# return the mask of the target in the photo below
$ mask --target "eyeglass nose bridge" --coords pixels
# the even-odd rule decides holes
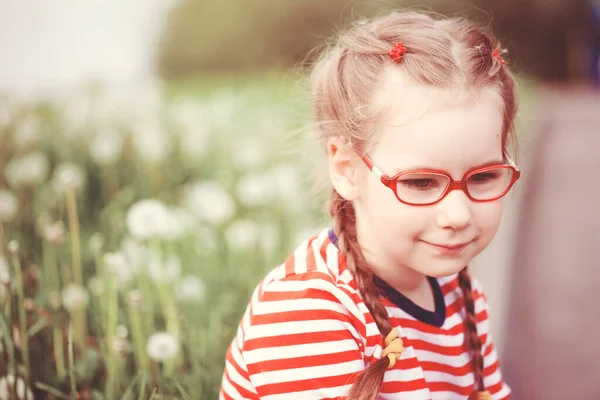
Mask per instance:
[[[447,178],[449,183],[442,193],[441,193],[439,197],[435,202],[438,202],[442,200],[451,192],[455,190],[459,190],[463,192],[469,199],[474,200],[470,193],[469,193],[467,184],[467,180],[463,180],[455,181],[450,176],[442,175]]]
[[[463,180],[457,181],[450,179],[449,178],[449,182],[448,186],[445,190],[441,197],[442,198],[444,197],[452,191],[457,190],[461,190],[470,198],[472,197],[471,196],[468,190],[467,180]]]

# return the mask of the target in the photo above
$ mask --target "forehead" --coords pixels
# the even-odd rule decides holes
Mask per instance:
[[[502,136],[503,120],[502,105],[498,95],[493,89],[485,89],[472,92],[455,89],[441,89],[412,85],[405,79],[387,76],[375,95],[375,103],[384,108],[383,117],[375,134],[369,152],[374,161],[388,174],[417,167],[425,167],[447,171],[454,175],[460,176],[466,171],[474,167],[494,161],[502,162]]]

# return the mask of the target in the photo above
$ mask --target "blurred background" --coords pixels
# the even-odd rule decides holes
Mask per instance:
[[[303,239],[328,224],[324,208],[326,191],[318,190],[319,158],[310,136],[310,95],[305,81],[313,50],[348,22],[397,9],[415,9],[469,17],[491,27],[508,52],[507,59],[519,82],[521,105],[518,125],[522,179],[508,197],[503,223],[495,241],[471,266],[485,286],[491,310],[492,330],[507,380],[518,399],[600,399],[598,362],[586,356],[593,340],[575,352],[583,357],[569,363],[539,356],[575,340],[582,342],[600,323],[594,308],[598,274],[593,253],[599,208],[591,201],[598,192],[577,195],[575,190],[598,180],[599,164],[593,164],[600,123],[600,0],[432,0],[428,1],[286,0],[162,0],[52,0],[2,0],[0,8],[0,399],[17,398],[85,399],[150,398],[217,399],[226,348],[257,282]],[[548,378],[565,377],[563,367],[579,380]],[[574,209],[580,217],[566,229],[562,222],[574,220]],[[561,382],[564,393],[550,383]],[[562,182],[552,179],[562,170]]]

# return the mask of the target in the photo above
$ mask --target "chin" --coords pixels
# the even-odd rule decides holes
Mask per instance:
[[[436,259],[428,260],[425,264],[421,264],[427,267],[420,271],[425,275],[430,276],[436,278],[441,278],[449,276],[456,274],[466,267],[471,260],[471,258],[467,259],[463,258],[458,258],[454,259],[442,259],[444,260]]]

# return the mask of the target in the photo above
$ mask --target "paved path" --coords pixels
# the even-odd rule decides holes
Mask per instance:
[[[527,131],[521,164],[523,179],[514,194],[508,199],[505,218],[494,244],[474,262],[475,270],[487,289],[495,338],[499,349],[505,377],[513,389],[513,399],[576,400],[600,400],[600,357],[600,342],[597,338],[600,327],[600,264],[597,259],[600,243],[600,92],[554,90],[543,94],[537,120],[538,131]]]

